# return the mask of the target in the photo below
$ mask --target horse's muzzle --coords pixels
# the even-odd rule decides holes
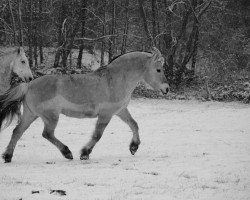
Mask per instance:
[[[163,95],[166,95],[169,91],[169,85],[167,84],[163,84],[162,86],[161,84],[160,90]]]
[[[165,91],[161,89],[160,90],[163,95],[165,95],[169,92],[169,88],[166,88]]]
[[[25,82],[29,82],[33,80],[34,79],[33,76],[26,76],[25,78],[24,76]]]

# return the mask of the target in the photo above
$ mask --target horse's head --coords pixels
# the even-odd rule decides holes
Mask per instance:
[[[11,70],[19,77],[24,81],[30,81],[34,78],[33,77],[32,73],[30,69],[28,60],[22,47],[19,47],[16,51],[16,55],[13,60],[10,64]]]
[[[164,94],[167,94],[169,90],[169,85],[165,76],[163,66],[164,62],[164,58],[163,57],[158,49],[154,47],[152,51],[152,55],[149,61],[147,62],[146,67],[147,68],[145,73],[144,76],[144,81],[149,85],[155,90],[159,91]]]

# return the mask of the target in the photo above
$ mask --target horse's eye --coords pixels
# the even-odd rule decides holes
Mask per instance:
[[[159,73],[161,72],[161,69],[159,69],[155,70]]]
[[[25,64],[25,61],[23,60],[20,62],[23,64]]]

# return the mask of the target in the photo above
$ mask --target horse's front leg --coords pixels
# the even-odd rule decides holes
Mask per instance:
[[[130,145],[130,151],[133,156],[136,152],[140,144],[139,129],[137,122],[133,119],[129,112],[127,108],[124,108],[121,112],[117,114],[118,117],[127,124],[128,124],[131,129],[133,133],[133,136]]]
[[[89,155],[92,151],[92,150],[96,144],[100,139],[101,138],[106,127],[110,121],[111,120],[111,116],[106,116],[100,115],[98,118],[94,132],[91,139],[90,140],[83,148],[81,151],[80,159],[82,160],[86,160],[89,159]]]

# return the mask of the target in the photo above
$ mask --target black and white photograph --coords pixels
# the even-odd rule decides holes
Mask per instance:
[[[250,0],[0,0],[0,200],[246,200],[250,200]]]

